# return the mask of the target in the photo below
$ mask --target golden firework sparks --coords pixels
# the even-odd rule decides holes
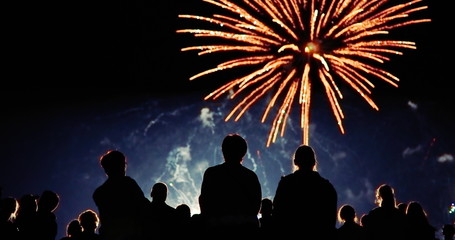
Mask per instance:
[[[284,136],[286,123],[293,105],[299,103],[301,113],[302,143],[308,145],[312,86],[312,81],[320,81],[325,90],[333,113],[341,133],[345,132],[343,125],[344,113],[338,101],[343,98],[339,85],[341,83],[347,84],[353,89],[375,110],[380,110],[370,96],[374,84],[368,79],[372,77],[386,82],[397,88],[399,79],[387,71],[376,66],[377,63],[383,63],[390,60],[390,55],[403,55],[402,49],[416,49],[415,43],[410,41],[392,40],[385,38],[390,30],[409,25],[432,21],[424,18],[418,19],[409,18],[411,14],[428,8],[421,5],[423,0],[417,0],[395,4],[390,0],[243,0],[239,1],[227,0],[202,0],[223,9],[226,14],[214,14],[210,17],[193,15],[179,15],[180,18],[197,20],[211,24],[214,29],[179,29],[177,33],[188,33],[199,38],[217,38],[223,40],[225,44],[204,45],[187,47],[180,49],[184,51],[196,50],[199,55],[223,52],[241,52],[240,57],[222,62],[215,67],[192,76],[191,80],[216,72],[244,66],[253,67],[251,71],[229,82],[210,93],[204,99],[216,100],[220,96],[231,93],[231,100],[242,93],[246,93],[226,117],[225,122],[233,118],[237,122],[250,107],[267,94],[272,94],[261,120],[263,124],[278,100],[281,102],[271,126],[266,146],[276,141],[277,135]]]

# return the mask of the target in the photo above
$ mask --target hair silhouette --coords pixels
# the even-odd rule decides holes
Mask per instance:
[[[88,209],[79,214],[78,219],[82,228],[82,232],[80,236],[81,240],[95,240],[100,239],[102,238],[98,235],[97,231],[99,224],[99,219],[98,215],[95,211],[91,209]]]
[[[82,227],[78,219],[73,219],[67,224],[66,229],[66,236],[61,238],[60,240],[70,240],[72,239],[79,240],[81,239]]]

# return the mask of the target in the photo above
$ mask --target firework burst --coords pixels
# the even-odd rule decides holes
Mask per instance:
[[[179,15],[179,18],[193,19],[208,23],[207,28],[199,29],[179,29],[177,33],[190,33],[196,37],[220,39],[222,43],[185,47],[180,50],[185,51],[195,50],[200,55],[224,52],[234,52],[241,53],[240,57],[224,61],[215,67],[192,76],[190,80],[220,71],[249,66],[252,70],[216,89],[204,98],[214,100],[225,94],[230,94],[231,100],[242,93],[242,98],[225,118],[226,122],[232,118],[236,121],[254,104],[266,95],[271,94],[261,121],[263,124],[272,109],[277,111],[271,127],[267,141],[267,147],[276,140],[278,135],[283,136],[292,106],[298,103],[301,113],[302,142],[308,145],[312,85],[313,81],[321,81],[340,131],[344,134],[343,120],[344,115],[339,102],[343,97],[339,84],[347,84],[354,90],[374,109],[380,110],[370,96],[374,84],[368,79],[372,77],[397,87],[399,79],[392,74],[376,66],[390,60],[390,55],[402,55],[404,49],[416,49],[415,43],[410,41],[392,40],[385,38],[390,30],[417,23],[429,22],[430,18],[413,19],[409,16],[428,7],[421,4],[422,0],[417,0],[395,4],[387,0],[243,0],[239,1],[221,0],[202,0],[223,9],[224,14],[214,14],[210,17],[191,15]],[[275,108],[276,102],[281,102],[279,107]]]

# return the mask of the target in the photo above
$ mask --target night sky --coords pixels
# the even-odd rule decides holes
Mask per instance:
[[[189,82],[189,77],[214,65],[213,59],[200,57],[194,52],[180,52],[180,48],[191,45],[195,40],[188,36],[175,33],[177,29],[187,26],[185,20],[176,18],[178,14],[209,14],[217,9],[198,0],[134,1],[100,1],[9,3],[4,42],[3,84],[0,90],[0,104],[2,115],[0,125],[1,137],[0,154],[1,158],[0,185],[3,189],[3,196],[20,196],[27,193],[38,194],[46,189],[56,190],[61,196],[62,201],[56,214],[59,220],[59,237],[63,236],[66,223],[82,210],[95,207],[90,198],[94,187],[106,179],[96,160],[107,148],[118,147],[134,159],[146,158],[145,154],[152,156],[168,156],[173,152],[158,154],[154,151],[166,149],[180,138],[170,139],[166,132],[156,131],[152,140],[121,126],[133,124],[135,129],[147,129],[154,119],[161,124],[173,124],[184,135],[196,136],[203,128],[190,132],[192,108],[198,113],[202,105],[224,110],[224,103],[216,102],[206,103],[201,99],[228,77],[206,78]],[[315,122],[325,127],[310,141],[324,158],[339,159],[331,154],[339,149],[356,156],[351,171],[339,163],[322,164],[322,172],[338,180],[346,173],[346,180],[334,183],[342,188],[352,183],[353,195],[372,196],[353,187],[359,184],[353,175],[365,176],[373,186],[388,181],[401,187],[402,200],[418,199],[423,202],[435,227],[448,220],[444,207],[455,200],[454,180],[455,172],[455,119],[453,90],[448,86],[452,80],[453,46],[449,34],[453,27],[448,8],[442,1],[427,1],[428,9],[419,13],[433,22],[409,26],[392,33],[397,38],[416,42],[417,50],[404,51],[404,56],[395,56],[385,65],[386,69],[400,78],[399,88],[379,83],[372,96],[381,109],[377,113],[357,98],[346,101],[346,135],[339,133],[331,113],[316,105]],[[230,123],[216,125],[220,134],[214,139],[215,145],[227,131],[239,131],[251,136],[254,149],[262,148],[261,141],[267,138],[259,121],[249,119],[247,123]],[[263,153],[275,151],[288,157],[296,148],[299,135],[289,133],[270,149],[262,149]],[[138,173],[139,164],[130,166],[147,196],[153,181],[172,179],[156,173]],[[288,167],[283,167],[284,171],[267,180],[265,196],[274,195],[274,179],[278,179],[280,174],[289,173]],[[360,213],[371,207],[372,199],[342,197],[340,199],[354,202],[363,200],[371,202],[358,207]],[[173,111],[180,113],[178,121],[170,117]],[[387,151],[399,153],[395,160]],[[388,173],[380,175],[373,169],[380,169]],[[206,158],[215,157],[218,153],[213,153]]]

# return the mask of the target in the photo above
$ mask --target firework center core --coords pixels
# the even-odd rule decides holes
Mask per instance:
[[[311,54],[316,53],[319,51],[319,47],[318,44],[317,44],[313,42],[308,42],[305,47],[304,49],[305,53]]]

